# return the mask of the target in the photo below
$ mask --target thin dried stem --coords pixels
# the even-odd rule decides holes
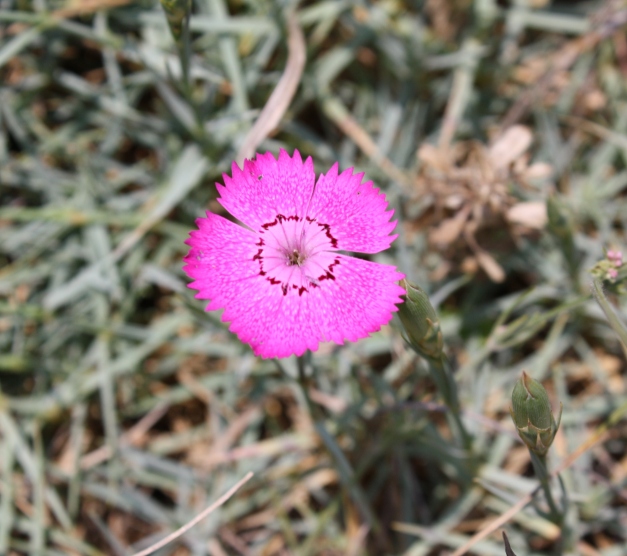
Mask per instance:
[[[306,60],[306,46],[304,36],[300,27],[294,10],[290,10],[287,17],[288,39],[288,57],[285,69],[276,87],[268,99],[257,120],[245,138],[243,143],[239,149],[236,158],[237,163],[241,166],[244,160],[252,158],[261,142],[276,128],[287,110],[295,94],[303,72]]]
[[[132,555],[135,556],[147,556],[157,551],[182,535],[208,516],[214,511],[226,502],[247,482],[253,477],[253,472],[248,472],[244,477],[215,502],[194,518],[180,528],[146,549]]]

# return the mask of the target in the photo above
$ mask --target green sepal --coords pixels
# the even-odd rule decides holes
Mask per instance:
[[[555,420],[547,393],[542,384],[530,377],[523,371],[522,377],[517,382],[512,393],[512,406],[509,410],[520,437],[530,450],[540,456],[545,456],[554,439],[560,423],[563,407],[560,403],[560,410],[557,421]]]
[[[403,279],[399,284],[407,291],[398,313],[405,332],[405,338],[412,348],[424,357],[432,359],[438,359],[442,356],[443,346],[443,338],[437,313],[431,304],[425,291],[417,285],[413,285]]]

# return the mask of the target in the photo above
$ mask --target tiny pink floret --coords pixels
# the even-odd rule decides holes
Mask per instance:
[[[243,342],[250,344],[255,354],[265,358],[301,355],[307,350],[316,350],[321,341],[332,341],[339,344],[364,338],[390,321],[405,291],[396,283],[404,277],[395,267],[360,259],[341,253],[345,251],[372,254],[388,248],[396,236],[390,235],[396,225],[384,195],[369,181],[362,183],[363,174],[353,174],[352,168],[339,174],[337,163],[325,174],[316,178],[311,157],[303,162],[297,150],[291,157],[282,149],[277,160],[271,153],[260,154],[254,159],[245,161],[242,169],[233,163],[231,176],[223,175],[224,185],[216,184],[220,196],[218,200],[229,213],[243,223],[246,228],[211,212],[196,221],[197,227],[186,242],[190,247],[183,270],[194,280],[188,286],[198,291],[196,298],[211,300],[205,310],[224,309],[222,318]]]
[[[611,250],[607,252],[607,257],[609,261],[613,263],[616,267],[621,267],[623,263],[623,256],[621,251],[611,251]]]

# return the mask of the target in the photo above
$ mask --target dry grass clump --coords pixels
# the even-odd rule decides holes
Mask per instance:
[[[477,236],[490,237],[491,248],[498,248],[498,244],[509,239],[501,237],[504,228],[509,230],[515,237],[525,232],[541,230],[547,223],[545,200],[524,201],[526,195],[538,197],[545,195],[548,188],[546,182],[541,189],[537,187],[538,180],[547,180],[552,174],[551,166],[541,162],[530,164],[528,151],[532,142],[532,130],[523,126],[513,126],[500,135],[490,146],[474,141],[456,142],[449,148],[438,148],[429,144],[422,145],[418,152],[420,170],[417,180],[417,189],[421,207],[427,214],[421,217],[419,225],[421,229],[427,229],[429,242],[435,249],[446,249],[446,261],[439,269],[435,278],[441,279],[459,266],[449,262],[461,263],[461,270],[473,273],[480,266],[494,282],[503,282],[506,273],[490,253],[478,243]],[[472,255],[463,257],[469,250]]]

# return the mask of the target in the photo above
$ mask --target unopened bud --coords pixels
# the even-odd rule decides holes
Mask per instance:
[[[443,339],[437,314],[430,302],[426,293],[418,286],[411,284],[404,279],[399,282],[406,291],[403,304],[399,308],[399,317],[406,333],[406,339],[411,346],[424,357],[436,359],[442,355],[443,345]]]
[[[608,260],[614,264],[614,266],[618,268],[622,266],[623,262],[623,256],[621,251],[618,251],[608,250],[606,255]]]
[[[547,209],[548,223],[550,231],[558,237],[562,238],[569,237],[572,233],[572,217],[567,207],[553,195],[550,195],[547,200]]]
[[[180,41],[182,34],[185,19],[191,10],[191,0],[160,0],[162,6],[165,12],[166,16],[172,35],[177,43]]]
[[[520,437],[530,450],[543,457],[547,452],[554,439],[561,420],[562,408],[560,403],[560,412],[556,423],[547,394],[541,383],[531,378],[523,371],[522,376],[517,382],[512,393],[512,405],[510,412]]]

